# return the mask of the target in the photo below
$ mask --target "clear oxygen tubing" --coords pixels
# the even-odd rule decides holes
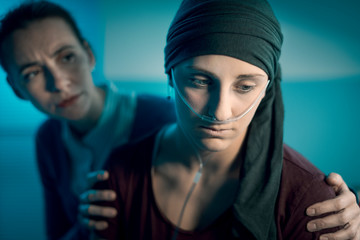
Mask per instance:
[[[224,120],[217,120],[216,117],[206,116],[208,115],[203,115],[199,113],[197,113],[187,101],[181,93],[177,86],[172,67],[171,71],[171,75],[174,88],[186,106],[197,116],[204,121],[215,124],[224,124],[237,121],[242,118],[249,112],[253,109],[253,108],[260,100],[262,96],[265,92],[270,82],[270,80],[267,81],[266,85],[255,100],[250,106],[250,107],[241,114],[235,117]]]
[[[202,173],[203,166],[203,162],[199,154],[195,148],[196,147],[193,147],[195,151],[197,158],[199,161],[199,165],[200,163],[199,169],[196,174],[194,178],[190,189],[187,195],[186,196],[184,203],[182,207],[178,221],[176,225],[176,227],[172,237],[171,240],[176,240],[178,235],[179,230],[185,210],[187,204],[195,188],[201,177]]]
[[[222,121],[218,120],[214,117],[198,114],[185,99],[177,87],[173,71],[171,68],[171,74],[173,82],[174,87],[181,99],[188,108],[197,116],[203,120],[211,123],[218,124],[223,124],[232,122],[237,121],[243,117],[258,103],[262,96],[265,92],[269,84],[270,80],[267,81],[266,86],[262,90],[259,95],[246,111],[244,111],[241,115]],[[184,132],[185,135],[193,149],[199,162],[199,169],[195,175],[190,189],[188,193],[185,198],[184,204],[183,204],[175,230],[172,236],[171,240],[176,240],[179,232],[179,227],[180,227],[185,210],[187,204],[195,188],[201,177],[203,168],[204,167],[204,163],[200,155],[193,144],[190,137]]]
[[[184,203],[180,212],[179,218],[177,223],[173,234],[171,240],[176,240],[178,235],[179,229],[185,210],[187,204],[195,188],[201,177],[204,164],[204,163],[201,157],[193,143],[193,142],[189,136],[185,133],[184,134],[192,147],[196,155],[196,157],[199,162],[199,168],[195,175],[190,189],[187,195],[186,195]],[[162,137],[167,128],[168,127],[164,127],[159,133],[156,138],[156,140],[155,144],[152,158],[155,160],[158,149],[160,140]]]

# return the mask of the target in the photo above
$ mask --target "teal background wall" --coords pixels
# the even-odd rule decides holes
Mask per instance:
[[[327,173],[334,171],[340,173],[351,186],[360,188],[360,180],[358,176],[360,167],[360,154],[358,150],[360,131],[360,99],[359,95],[360,87],[360,28],[354,25],[360,21],[360,17],[356,13],[360,8],[360,4],[355,0],[339,2],[334,0],[302,1],[292,1],[270,0],[283,28],[285,39],[281,61],[283,69],[283,92],[285,104],[285,141],[304,155],[323,171]],[[163,50],[167,29],[180,1],[156,0],[152,1],[138,0],[107,0],[103,1],[87,0],[56,0],[72,12],[80,27],[84,36],[88,38],[94,49],[97,59],[96,69],[94,73],[96,82],[111,81],[126,89],[163,95],[167,95],[166,78],[163,72]],[[46,117],[35,110],[30,104],[15,97],[5,80],[5,72],[0,71],[0,239],[45,239],[42,192],[35,162],[33,137],[38,126]],[[0,15],[20,1],[12,1],[0,0]]]

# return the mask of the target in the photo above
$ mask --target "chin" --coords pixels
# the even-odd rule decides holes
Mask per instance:
[[[220,152],[228,149],[231,145],[231,140],[227,140],[215,138],[211,138],[213,139],[203,139],[200,144],[200,149],[211,152]]]
[[[86,116],[85,112],[80,110],[76,110],[78,111],[67,111],[57,112],[52,115],[52,117],[59,119],[61,119],[67,121],[82,121]]]

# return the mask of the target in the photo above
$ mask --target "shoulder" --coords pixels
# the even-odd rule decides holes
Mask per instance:
[[[281,180],[280,193],[286,196],[286,200],[290,202],[286,203],[294,206],[300,204],[304,197],[310,200],[313,198],[313,202],[323,200],[334,195],[333,191],[330,186],[328,186],[324,180],[325,176],[322,172],[303,156],[295,150],[284,144],[283,153],[283,166]],[[308,192],[315,189],[320,189],[314,196],[308,196]],[[311,205],[310,201],[308,204]]]
[[[61,138],[62,124],[59,120],[49,118],[40,126],[37,132],[36,137],[36,155],[37,163],[40,173],[44,185],[53,187],[52,184],[63,181],[67,177],[69,173],[68,169],[69,163],[69,157]]]
[[[176,117],[174,105],[173,101],[169,100],[164,97],[146,94],[141,94],[137,96],[137,102],[136,113],[134,121],[133,128],[130,139],[134,140],[148,136],[157,131],[166,124],[171,123],[176,121]]]
[[[302,155],[288,146],[284,144],[283,153],[283,166],[280,186],[277,203],[277,221],[279,230],[286,239],[313,239],[313,237],[326,232],[325,230],[314,234],[306,231],[306,224],[312,219],[306,215],[306,208],[315,203],[330,199],[336,196],[332,188],[324,182],[325,175],[316,167]],[[327,231],[330,232],[335,230],[333,228]]]
[[[156,133],[153,133],[145,138],[125,144],[121,146],[114,149],[111,153],[106,163],[105,168],[114,173],[113,175],[123,175],[119,172],[127,172],[132,171],[136,169],[143,169],[148,167],[146,166],[152,163],[150,163],[155,142]]]
[[[50,118],[45,121],[45,122],[41,124],[36,134],[36,150],[37,158],[38,162],[48,162],[52,164],[56,162],[64,162],[64,159],[67,159],[68,157],[65,147],[62,140],[62,124],[59,120]]]
[[[141,94],[137,95],[137,106],[138,110],[142,113],[150,113],[159,115],[163,117],[166,117],[163,115],[167,115],[175,119],[175,110],[173,101],[164,97],[148,94]]]
[[[104,168],[109,171],[109,179],[103,183],[97,184],[97,188],[104,189],[112,189],[116,191],[120,199],[122,199],[126,196],[132,196],[136,190],[143,189],[150,173],[152,162],[152,157],[155,141],[155,134],[138,141],[129,143],[121,146],[113,150]]]
[[[284,144],[283,151],[283,175],[285,170],[285,174],[290,173],[294,171],[298,174],[300,174],[299,177],[312,178],[323,178],[323,173],[315,166],[308,160],[302,155],[290,147],[288,145]]]
[[[107,86],[102,86],[106,93],[106,100],[110,102],[114,103],[121,106],[128,106],[132,107],[134,104],[135,106],[136,98],[137,97],[135,93],[135,92],[120,88],[119,88],[115,85],[113,83],[109,83],[111,84]]]
[[[38,129],[36,135],[36,139],[51,138],[52,138],[56,136],[60,136],[61,130],[61,123],[59,120],[51,118],[49,118],[42,123]]]
[[[280,193],[285,194],[288,200],[291,200],[292,205],[300,204],[303,199],[305,198],[310,200],[313,199],[313,202],[324,200],[335,195],[331,187],[327,185],[325,181],[324,182],[325,177],[324,173],[323,173],[307,159],[295,150],[284,144],[283,153],[283,167],[282,171]],[[309,197],[309,191],[314,191],[315,195]],[[313,203],[308,202],[309,205]]]
[[[50,155],[54,155],[58,153],[57,149],[61,148],[62,150],[60,151],[63,151],[63,145],[61,135],[62,128],[62,124],[59,120],[50,118],[43,123],[41,125],[38,130],[36,134],[36,145],[38,158],[40,154],[41,155],[45,156]]]
[[[51,118],[49,118],[42,123],[38,129],[35,138],[36,148],[38,159],[40,156],[45,156],[52,155],[56,157],[56,154],[58,154],[60,148],[64,152],[62,139],[61,135],[62,129],[62,124],[59,120]]]

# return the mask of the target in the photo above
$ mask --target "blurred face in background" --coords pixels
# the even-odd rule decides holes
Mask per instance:
[[[8,36],[3,45],[6,56],[6,63],[8,70],[8,79],[13,88],[22,98],[27,99],[39,110],[53,117],[68,120],[81,120],[92,115],[98,114],[98,109],[94,107],[94,102],[98,93],[94,85],[91,72],[95,64],[94,56],[87,42],[80,43],[69,26],[63,19],[56,17],[50,17],[30,23],[26,28],[18,29]]]

